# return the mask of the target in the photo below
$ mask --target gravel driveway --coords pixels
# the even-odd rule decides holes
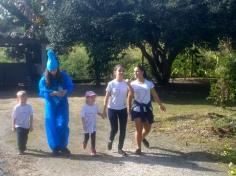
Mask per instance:
[[[103,175],[108,176],[121,176],[125,175],[130,176],[215,176],[226,176],[227,172],[223,164],[218,164],[215,156],[208,153],[197,146],[183,146],[179,145],[179,141],[175,139],[169,134],[156,133],[152,132],[148,139],[151,145],[150,149],[143,148],[144,155],[140,156],[134,155],[134,128],[132,122],[129,121],[124,149],[130,154],[126,157],[119,156],[117,152],[117,138],[116,138],[111,151],[107,151],[106,147],[106,143],[109,130],[109,124],[107,119],[98,119],[97,132],[97,148],[98,156],[94,157],[89,155],[89,149],[84,151],[81,146],[82,136],[82,129],[81,122],[78,116],[81,106],[78,102],[83,103],[84,99],[77,97],[70,98],[70,109],[71,113],[70,122],[70,142],[69,147],[72,153],[71,157],[51,157],[45,138],[43,112],[43,101],[35,96],[30,99],[30,103],[33,105],[35,113],[35,130],[29,135],[28,150],[25,156],[16,156],[16,148],[15,135],[11,131],[11,121],[10,116],[12,108],[15,103],[15,97],[0,98],[0,106],[0,176],[11,175],[21,176],[25,175],[40,176],[99,176]],[[102,102],[102,98],[98,97],[99,101]]]

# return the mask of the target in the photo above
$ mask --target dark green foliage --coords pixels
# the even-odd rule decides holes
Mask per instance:
[[[176,56],[185,49],[191,47],[193,43],[198,44],[204,42],[208,42],[210,47],[216,47],[218,38],[227,37],[231,37],[233,41],[236,37],[236,18],[235,14],[236,10],[236,4],[235,0],[217,1],[213,0],[139,0],[56,0],[56,1],[50,0],[43,5],[45,10],[41,13],[46,19],[46,30],[49,41],[55,46],[60,48],[59,51],[63,53],[66,47],[70,47],[78,43],[83,43],[86,47],[91,58],[90,67],[90,73],[95,76],[98,82],[101,76],[108,73],[110,62],[118,59],[121,52],[130,46],[135,46],[139,48],[147,61],[152,74],[159,83],[164,84],[168,82],[171,72],[171,67]],[[34,10],[38,13],[41,1],[27,0]]]
[[[99,77],[106,72],[110,61],[118,58],[119,53],[124,49],[131,45],[139,47],[150,66],[153,75],[159,83],[167,83],[170,76],[172,64],[177,55],[187,47],[191,46],[193,43],[197,43],[205,41],[215,43],[218,37],[226,36],[235,37],[234,27],[235,17],[234,18],[235,5],[235,1],[225,1],[201,0],[197,1],[185,0],[178,0],[174,1],[170,0],[163,1],[159,0],[93,0],[77,0],[71,1],[67,0],[62,3],[59,1],[49,16],[49,21],[48,36],[51,42],[64,46],[68,46],[79,41],[84,43],[87,48],[92,59],[91,63],[92,73]],[[227,26],[227,30],[223,29]]]
[[[234,149],[228,146],[225,146],[224,150],[222,154],[222,157],[224,158],[222,158],[224,161],[229,163],[230,162],[236,164],[236,149]],[[229,174],[229,176],[234,176],[236,173],[236,168],[234,164],[234,167],[232,164],[229,165],[229,169],[234,171],[233,173],[235,174]]]

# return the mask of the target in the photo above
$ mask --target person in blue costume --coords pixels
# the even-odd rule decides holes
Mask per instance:
[[[67,148],[69,135],[69,129],[68,125],[69,121],[69,112],[68,95],[72,92],[73,88],[73,84],[71,79],[66,72],[59,70],[59,65],[58,60],[53,50],[49,49],[47,53],[48,58],[45,72],[39,82],[39,96],[45,99],[45,125],[48,144],[51,150],[53,155],[56,156],[60,154],[66,155],[70,155],[71,151]]]

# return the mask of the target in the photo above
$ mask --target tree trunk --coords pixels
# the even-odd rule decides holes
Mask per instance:
[[[100,64],[99,64],[97,59],[95,59],[95,65],[92,67],[95,68],[94,72],[95,76],[94,74],[96,80],[95,81],[96,86],[100,86],[101,84],[101,71]]]
[[[169,82],[169,81],[171,74],[171,69],[172,61],[171,63],[170,58],[167,59],[166,57],[161,60],[163,60],[162,69],[162,78],[161,82],[162,80],[161,84],[164,85],[168,84]]]
[[[151,68],[152,74],[157,82],[157,83],[161,85],[165,85],[169,83],[169,81],[171,74],[171,66],[173,62],[173,57],[169,58],[167,58],[167,54],[166,53],[156,54],[152,56],[151,55],[147,53],[145,46],[141,44],[138,45],[143,55],[147,60]]]
[[[97,74],[96,75],[95,85],[97,86],[100,86],[101,84],[101,79],[99,75]]]

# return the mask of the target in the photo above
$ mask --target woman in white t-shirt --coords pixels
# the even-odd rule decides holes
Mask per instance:
[[[131,115],[132,119],[135,123],[136,130],[135,134],[135,138],[137,147],[135,153],[136,154],[140,155],[141,153],[141,141],[147,148],[149,147],[149,143],[145,138],[148,134],[150,132],[151,126],[153,122],[153,115],[151,101],[151,96],[153,97],[154,101],[156,101],[159,105],[161,111],[165,111],[166,110],[164,105],[162,104],[156,91],[155,92],[155,87],[153,83],[145,78],[145,72],[142,66],[139,65],[134,68],[134,73],[136,80],[131,82],[131,84],[133,91],[133,97],[132,94],[129,94],[128,102],[129,102],[128,110]],[[132,98],[134,98],[134,99],[133,103],[131,108],[131,106]]]
[[[132,93],[131,86],[124,79],[124,68],[122,65],[119,65],[115,66],[114,71],[115,79],[114,79],[108,83],[106,90],[106,94],[104,100],[104,106],[103,113],[106,117],[106,111],[110,122],[111,129],[108,144],[107,146],[109,151],[110,150],[112,149],[112,144],[116,134],[118,131],[118,121],[120,130],[118,148],[118,153],[122,155],[122,156],[126,156],[127,155],[123,148],[126,131],[127,119],[128,114],[127,113],[127,99],[128,93]]]

